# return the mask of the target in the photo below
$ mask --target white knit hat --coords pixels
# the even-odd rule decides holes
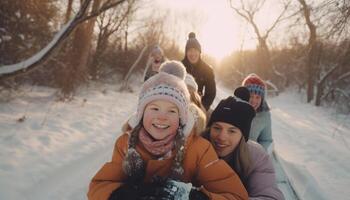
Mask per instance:
[[[186,74],[186,70],[182,63],[175,61],[165,61],[160,67],[159,73],[153,76],[146,81],[142,86],[139,96],[137,111],[128,121],[129,125],[133,128],[137,126],[140,122],[143,116],[144,110],[148,103],[155,100],[167,100],[175,104],[179,110],[180,120],[181,125],[185,126],[185,136],[192,128],[194,123],[194,119],[193,114],[189,110],[190,99],[190,95],[186,85],[184,81]]]
[[[187,74],[185,78],[185,81],[186,85],[192,87],[196,92],[198,89],[198,85],[195,80],[193,76],[189,74]]]

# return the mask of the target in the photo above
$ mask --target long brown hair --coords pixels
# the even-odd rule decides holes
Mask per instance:
[[[234,151],[224,158],[220,158],[227,162],[233,170],[237,173],[245,187],[247,187],[248,175],[248,173],[250,169],[251,162],[250,155],[247,143],[246,142],[244,137],[242,136],[238,145],[234,150]],[[202,136],[211,142],[210,135],[210,127],[206,127],[208,128],[203,132]]]

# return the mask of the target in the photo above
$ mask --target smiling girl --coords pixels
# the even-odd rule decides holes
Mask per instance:
[[[223,160],[219,160],[211,144],[206,140],[202,138],[196,128],[196,118],[199,108],[190,103],[189,93],[184,80],[186,73],[184,66],[180,62],[170,61],[162,64],[160,72],[150,78],[143,84],[139,96],[137,111],[127,122],[125,133],[120,136],[116,142],[112,160],[104,165],[93,178],[90,184],[88,194],[89,200],[113,200],[126,199],[130,200],[143,199],[157,199],[170,200],[177,199],[181,200],[230,199],[248,199],[247,193],[237,174]]]
[[[248,192],[249,198],[251,200],[280,200],[284,199],[283,195],[276,185],[275,173],[272,161],[261,145],[253,141],[248,140],[251,123],[255,115],[254,108],[247,102],[249,99],[249,91],[244,86],[236,89],[235,94],[239,93],[241,98],[234,96],[222,100],[214,110],[208,123],[208,127],[207,131],[203,133],[203,137],[209,140],[213,145],[219,157],[227,162],[236,172],[240,177]]]

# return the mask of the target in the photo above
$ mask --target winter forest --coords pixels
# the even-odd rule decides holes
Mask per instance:
[[[211,67],[215,76],[216,94],[206,110],[212,112],[221,100],[233,95],[235,90],[249,74],[255,73],[264,81],[266,88],[265,96],[271,113],[273,143],[267,151],[273,164],[276,175],[276,184],[286,200],[347,199],[350,193],[347,187],[350,182],[350,112],[350,0],[178,0],[25,0],[0,0],[0,199],[13,200],[22,199],[87,200],[90,181],[103,164],[111,160],[116,139],[122,134],[123,125],[137,109],[139,94],[147,74],[152,51],[159,47],[167,60],[182,61],[187,55],[187,45],[192,31],[199,43],[200,58]]]

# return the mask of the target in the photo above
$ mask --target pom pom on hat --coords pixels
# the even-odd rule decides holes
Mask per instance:
[[[212,113],[209,121],[207,126],[209,127],[215,122],[224,122],[232,125],[240,129],[245,140],[248,141],[249,137],[250,127],[251,129],[251,123],[256,114],[254,109],[247,101],[235,96],[231,96],[227,98],[219,102],[219,103]],[[242,95],[242,98],[246,98],[247,91],[249,93],[248,89],[244,87],[240,87],[235,90],[235,94]]]
[[[191,48],[197,49],[200,53],[201,51],[201,46],[199,42],[196,38],[196,34],[194,32],[190,32],[188,36],[188,38],[185,49],[186,51],[186,52]]]
[[[250,97],[250,93],[248,89],[246,87],[242,86],[235,89],[237,90],[234,91],[234,95],[239,98],[245,101],[249,102]]]
[[[188,36],[189,39],[194,38],[196,38],[196,36],[194,32],[190,32]]]
[[[163,72],[176,76],[181,79],[184,80],[187,72],[186,73],[186,69],[183,65],[183,64],[177,61],[167,61],[161,65],[159,71],[159,72]]]

